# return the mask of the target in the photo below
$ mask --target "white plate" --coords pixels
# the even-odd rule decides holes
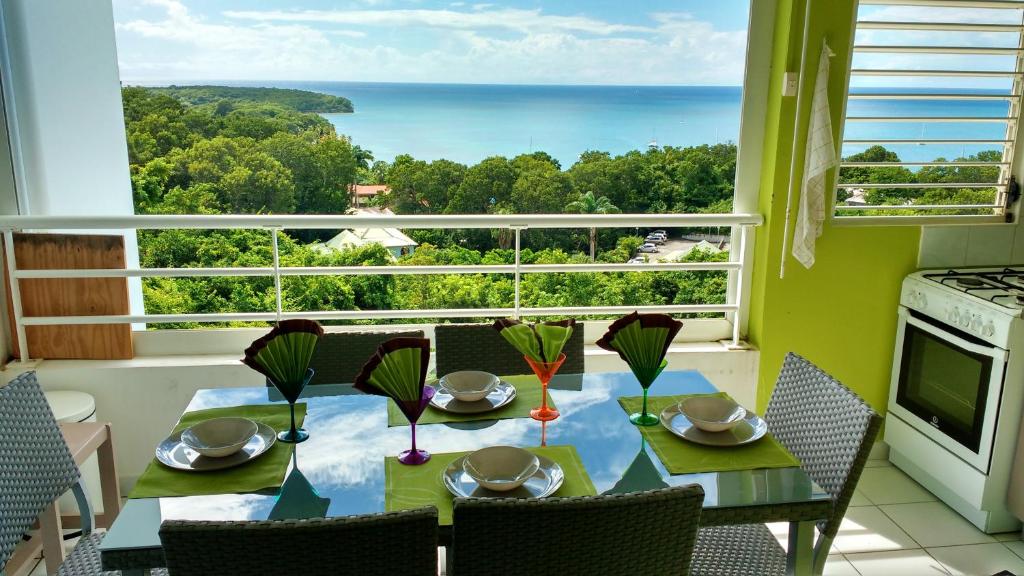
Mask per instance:
[[[451,493],[458,497],[497,498],[541,498],[549,496],[556,492],[561,486],[564,480],[564,472],[559,464],[547,458],[538,455],[540,466],[536,473],[521,486],[513,490],[505,492],[492,491],[482,487],[464,470],[464,462],[465,456],[454,459],[442,473],[442,482]]]
[[[496,410],[505,406],[512,402],[516,396],[516,388],[511,384],[502,380],[496,388],[483,399],[471,402],[458,401],[440,382],[430,404],[434,407],[443,411],[460,414],[473,414]]]
[[[160,462],[174,469],[199,472],[226,469],[244,464],[256,458],[266,452],[276,442],[276,433],[273,428],[265,424],[257,422],[258,430],[256,434],[239,452],[223,458],[211,458],[203,456],[187,446],[181,440],[180,433],[175,433],[159,444],[155,451],[156,457]]]
[[[744,419],[732,429],[720,432],[707,432],[699,429],[690,422],[679,410],[678,404],[673,404],[663,410],[660,416],[661,424],[674,434],[686,440],[699,444],[720,447],[727,447],[743,445],[753,442],[763,437],[767,432],[767,425],[765,421],[755,414],[748,410]]]

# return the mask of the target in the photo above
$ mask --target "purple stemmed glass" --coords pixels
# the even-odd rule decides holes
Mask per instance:
[[[428,461],[431,457],[430,453],[424,450],[417,449],[416,442],[416,423],[418,419],[429,404],[435,393],[435,388],[431,386],[424,386],[421,398],[419,402],[413,401],[403,401],[395,400],[396,404],[409,421],[411,429],[411,448],[400,453],[397,459],[401,463],[407,465],[419,465]]]

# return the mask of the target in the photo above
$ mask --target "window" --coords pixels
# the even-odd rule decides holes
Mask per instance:
[[[835,218],[843,220],[883,217],[913,217],[912,223],[930,217],[1001,221],[1016,189],[1014,151],[1021,108],[1022,30],[1024,3],[1018,0],[861,0],[857,19],[841,151],[842,161],[836,188]]]

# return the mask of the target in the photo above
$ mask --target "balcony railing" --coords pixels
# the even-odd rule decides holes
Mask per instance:
[[[9,291],[22,360],[29,360],[25,326],[103,324],[255,321],[271,322],[296,317],[326,320],[548,316],[625,314],[633,311],[671,313],[723,313],[733,321],[732,341],[738,345],[740,336],[738,314],[746,300],[747,287],[743,283],[743,270],[747,257],[749,229],[764,222],[759,214],[646,214],[570,215],[450,215],[446,216],[210,215],[64,216],[0,216],[0,228],[4,235]],[[270,235],[273,259],[271,267],[159,268],[116,269],[19,269],[14,256],[14,231],[131,231],[160,229],[264,229]],[[24,316],[20,293],[20,279],[174,277],[220,277],[256,276],[273,278],[276,309],[272,312],[253,312],[79,316]],[[508,230],[514,232],[515,262],[507,265],[281,267],[277,235],[283,230],[370,228]],[[514,297],[508,308],[347,310],[321,311],[285,311],[282,306],[281,278],[285,276],[324,275],[385,275],[474,274],[508,274],[514,277]],[[663,262],[640,264],[589,263],[585,264],[521,264],[520,240],[523,229],[548,229],[631,228],[693,228],[732,227],[734,243],[729,262]],[[614,272],[644,273],[670,271],[729,271],[731,288],[724,304],[690,304],[635,306],[525,307],[520,303],[520,282],[522,274],[541,273]]]

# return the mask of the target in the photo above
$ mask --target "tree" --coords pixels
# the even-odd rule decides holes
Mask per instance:
[[[588,191],[566,206],[566,212],[586,214],[613,214],[620,213],[620,210],[610,202],[608,198],[604,196],[596,197],[592,191]],[[596,255],[597,233],[596,228],[590,227],[590,262],[595,261]]]

